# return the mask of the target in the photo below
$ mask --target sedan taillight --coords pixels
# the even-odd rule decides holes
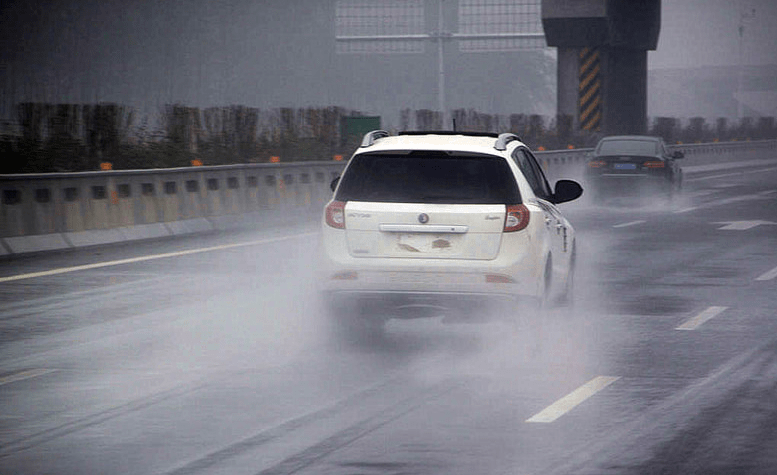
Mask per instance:
[[[331,227],[338,229],[345,229],[345,225],[344,212],[345,202],[337,201],[331,201],[325,210],[325,215],[326,223]]]
[[[647,168],[664,168],[666,164],[662,161],[647,161],[643,163],[643,166]]]
[[[507,207],[504,228],[503,232],[515,232],[524,229],[529,225],[530,213],[527,207],[521,203],[517,205],[508,205]]]

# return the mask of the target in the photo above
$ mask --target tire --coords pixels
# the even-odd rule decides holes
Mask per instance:
[[[547,339],[549,321],[547,320],[549,316],[547,310],[551,303],[549,301],[552,282],[552,263],[551,256],[548,255],[545,262],[545,267],[540,286],[541,286],[539,294],[534,300],[533,304],[526,307],[526,311],[519,313],[516,322],[516,331],[526,339],[525,346],[525,358],[530,359],[536,358],[544,353],[547,348],[545,344]]]
[[[537,304],[538,310],[546,309],[550,304],[549,300],[552,293],[552,258],[549,254],[545,262],[545,268],[542,281],[542,288],[537,300]]]
[[[682,193],[682,175],[680,174],[674,178],[671,182],[669,187],[668,194],[670,203],[674,203],[678,199]]]
[[[574,282],[576,267],[576,246],[573,242],[571,252],[569,273],[565,287],[564,293],[560,297],[558,302],[561,306],[568,307],[574,306]]]
[[[604,200],[603,191],[597,187],[591,186],[589,184],[589,188],[587,188],[587,194],[589,198],[590,203],[594,205],[599,205],[603,204]]]

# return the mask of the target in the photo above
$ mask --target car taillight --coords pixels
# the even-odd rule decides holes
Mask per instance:
[[[598,168],[602,167],[606,165],[606,162],[602,160],[594,160],[588,162],[588,167],[593,168]]]
[[[647,168],[664,168],[666,164],[662,161],[647,161],[643,163],[643,166]]]
[[[507,206],[504,228],[503,232],[513,232],[521,230],[527,227],[529,223],[530,213],[528,209],[522,203],[517,205],[511,205]]]
[[[329,226],[338,229],[345,229],[345,219],[344,212],[345,202],[337,201],[332,201],[326,208],[325,212],[326,222]]]

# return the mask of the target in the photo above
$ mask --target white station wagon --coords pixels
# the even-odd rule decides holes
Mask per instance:
[[[320,291],[333,317],[355,324],[382,324],[386,319],[444,316],[454,319],[475,320],[496,310],[516,313],[551,299],[571,299],[575,254],[575,233],[556,205],[579,198],[583,190],[575,181],[559,180],[552,191],[537,160],[516,135],[457,132],[404,132],[394,137],[384,131],[374,131],[367,134],[339,178],[332,182],[334,196],[326,207],[322,221],[323,241],[319,275]]]

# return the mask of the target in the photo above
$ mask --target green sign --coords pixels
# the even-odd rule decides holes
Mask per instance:
[[[345,141],[350,136],[355,136],[360,138],[370,131],[381,129],[381,116],[349,116],[342,118],[341,127],[341,136]]]

